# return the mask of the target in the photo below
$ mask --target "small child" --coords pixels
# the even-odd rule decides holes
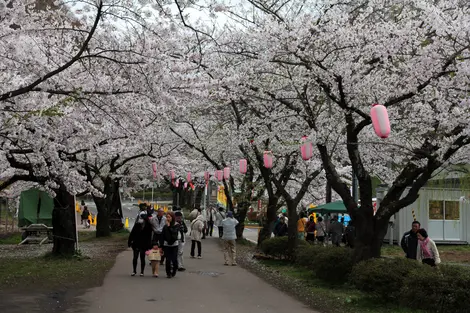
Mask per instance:
[[[154,277],[158,277],[159,268],[160,260],[161,262],[162,251],[159,247],[158,243],[154,243],[152,249],[147,251],[146,253],[151,264],[152,272]]]

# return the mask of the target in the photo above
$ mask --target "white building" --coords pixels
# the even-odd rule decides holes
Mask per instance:
[[[391,221],[393,221],[393,227],[389,229],[384,241],[389,242],[391,235],[394,242],[400,242],[403,233],[410,230],[415,215],[416,220],[420,222],[422,228],[426,229],[430,237],[437,243],[460,244],[470,244],[470,186],[465,186],[467,178],[462,179],[462,175],[457,175],[448,175],[443,179],[431,181],[427,186],[423,187],[419,193],[419,198],[411,205],[399,211]]]

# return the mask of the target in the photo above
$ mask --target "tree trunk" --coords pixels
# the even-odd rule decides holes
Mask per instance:
[[[264,240],[271,238],[271,236],[276,218],[277,204],[280,198],[276,197],[270,197],[268,200],[268,204],[266,214],[266,216],[263,221],[263,226],[259,233],[258,240],[258,247],[261,245]]]
[[[61,184],[58,190],[54,190],[57,196],[54,199],[54,208],[52,214],[53,238],[53,245],[52,254],[60,256],[69,256],[73,255],[75,251],[76,235],[76,218],[74,196],[67,191],[65,186]]]
[[[331,203],[332,201],[332,189],[331,185],[328,180],[326,184],[326,194],[325,199],[326,203]]]
[[[93,195],[93,197],[95,204],[97,208],[97,218],[96,233],[96,237],[106,237],[111,235],[110,227],[109,224],[109,220],[108,211],[106,207],[106,199]]]
[[[236,215],[235,213],[235,218],[237,219],[239,223],[236,228],[236,231],[237,239],[239,239],[243,238],[243,235],[245,224],[244,224],[250,203],[246,201],[238,204],[238,209]]]
[[[286,201],[287,208],[288,212],[288,248],[287,255],[291,258],[295,257],[294,256],[297,243],[297,225],[298,217],[296,207],[297,209],[297,204],[291,201]]]
[[[365,214],[363,210],[360,210],[353,222],[356,230],[356,234],[354,252],[354,256],[355,262],[359,262],[363,260],[380,257],[382,244],[388,229],[388,219],[383,218],[378,220],[375,216],[370,216],[369,214]]]

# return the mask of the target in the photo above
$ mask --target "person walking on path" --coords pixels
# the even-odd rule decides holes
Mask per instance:
[[[217,225],[219,238],[222,238],[223,234],[223,227],[222,222],[226,217],[225,212],[223,212],[223,208],[219,206],[218,211],[215,216],[216,216],[215,227]]]
[[[206,214],[207,220],[207,228],[206,235],[212,237],[214,225],[215,224],[216,216],[217,211],[213,207],[209,207],[207,210]]]
[[[164,210],[160,207],[157,212],[157,217],[153,218],[150,220],[152,225],[153,231],[153,236],[152,240],[158,242],[162,241],[161,240],[162,232],[164,227],[167,223],[166,218],[164,215]],[[164,265],[165,254],[161,259],[160,265]]]
[[[160,237],[160,246],[162,246],[164,251],[164,255],[166,259],[165,267],[167,276],[167,278],[171,278],[175,276],[178,268],[178,263],[177,259],[178,253],[178,246],[179,244],[178,237],[180,233],[180,227],[176,220],[175,214],[172,212],[168,212],[166,216],[166,224],[163,228],[162,233]]]
[[[90,228],[89,218],[90,214],[90,213],[86,205],[83,208],[82,215],[81,213],[82,224],[84,220],[85,222],[85,228]]]
[[[152,247],[151,242],[152,228],[145,212],[141,212],[139,216],[139,220],[135,223],[132,229],[128,239],[128,247],[132,247],[133,251],[133,269],[132,276],[135,276],[137,272],[137,263],[139,256],[141,263],[141,271],[140,276],[144,276],[145,262],[146,262],[145,257],[146,251]]]
[[[279,222],[275,227],[274,231],[274,235],[277,237],[287,236],[288,230],[288,228],[286,220],[284,216],[283,216],[279,218]]]
[[[207,209],[199,209],[199,211],[202,216],[203,224],[203,228],[202,235],[201,239],[205,239],[208,227],[207,220]]]
[[[230,261],[232,266],[237,266],[236,257],[236,227],[239,222],[233,218],[233,212],[229,211],[226,218],[222,221],[223,231],[223,235],[222,239],[224,240],[224,257],[225,263],[223,264],[228,266]]]
[[[178,255],[177,259],[178,263],[178,271],[185,271],[184,263],[183,258],[185,242],[185,234],[187,233],[188,229],[184,221],[182,212],[181,211],[177,211],[176,213],[175,211],[176,222],[177,222],[179,226],[178,245]]]
[[[198,250],[198,254],[197,256],[198,258],[202,258],[202,252],[201,241],[204,229],[204,217],[200,213],[191,223],[191,252],[190,254],[191,258],[195,258],[195,246],[197,245]]]
[[[405,232],[401,240],[401,246],[404,252],[405,252],[406,258],[413,259],[417,259],[418,238],[417,235],[421,225],[418,221],[413,221],[411,230],[407,232]]]
[[[423,264],[427,264],[433,267],[437,266],[441,262],[438,250],[436,245],[434,241],[428,237],[426,230],[421,228],[417,232],[418,242],[416,256],[417,254],[417,260],[422,262]]]
[[[147,251],[146,253],[148,256],[148,258],[151,263],[152,273],[154,277],[158,277],[159,275],[159,266],[161,258],[162,252],[157,242],[153,242],[153,247],[152,249]]]

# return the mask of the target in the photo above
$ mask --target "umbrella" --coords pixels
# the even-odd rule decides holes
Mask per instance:
[[[310,212],[321,213],[321,214],[336,213],[347,213],[347,210],[343,202],[344,201],[334,201],[336,202],[326,203],[318,206],[312,209],[309,209]]]

